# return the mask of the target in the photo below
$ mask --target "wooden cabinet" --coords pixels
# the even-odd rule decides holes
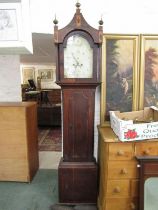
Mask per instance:
[[[59,105],[57,106],[39,106],[38,109],[38,125],[41,126],[61,126],[61,106]]]
[[[99,210],[138,210],[138,191],[139,175],[137,165],[137,161],[135,157],[140,155],[148,156],[146,155],[151,155],[155,156],[158,155],[158,140],[154,139],[146,141],[128,142],[123,142],[119,141],[117,137],[109,126],[105,128],[99,128],[99,156],[100,176],[99,193],[98,202]]]
[[[37,106],[35,102],[3,103],[2,101],[0,104],[0,181],[22,181],[27,182],[31,181],[37,170],[39,165],[38,152],[38,144],[37,121]]]
[[[48,96],[49,102],[53,105],[62,103],[61,102],[61,89],[52,89],[52,90],[48,92]]]

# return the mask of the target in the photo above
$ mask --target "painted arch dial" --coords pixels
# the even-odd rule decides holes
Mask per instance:
[[[90,45],[88,41],[83,37],[80,35],[73,35],[68,38],[66,47],[64,49],[64,78],[92,78],[93,76],[93,50]]]

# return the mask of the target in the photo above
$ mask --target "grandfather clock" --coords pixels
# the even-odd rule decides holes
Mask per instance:
[[[59,30],[57,25],[58,21],[54,19],[54,41],[56,45],[57,53],[57,67],[56,69],[57,79],[56,83],[61,86],[62,94],[63,122],[63,156],[59,164],[58,172],[59,176],[58,178],[59,182],[59,203],[96,203],[97,199],[98,178],[97,180],[98,169],[96,161],[93,155],[94,145],[94,123],[95,101],[95,92],[96,88],[100,83],[100,66],[101,54],[102,32],[102,28],[103,20],[99,21],[99,30],[92,28],[85,20],[80,10],[80,3],[76,3],[76,12],[71,22],[65,27]]]

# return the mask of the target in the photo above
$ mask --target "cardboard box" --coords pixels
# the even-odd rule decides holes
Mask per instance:
[[[144,110],[137,111],[127,112],[120,113],[120,111],[110,111],[110,119],[111,127],[115,133],[121,141],[129,141],[140,140],[158,138],[158,108],[157,108],[153,106],[152,107],[148,107],[144,108]]]

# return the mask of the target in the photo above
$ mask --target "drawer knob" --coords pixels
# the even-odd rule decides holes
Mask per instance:
[[[150,151],[148,149],[144,151],[143,154],[145,155],[149,155],[150,153]]]
[[[120,191],[121,191],[119,186],[118,186],[114,188],[114,192],[116,193],[120,193]]]
[[[124,155],[124,151],[120,150],[117,152],[118,157],[119,156],[123,156]]]
[[[124,169],[121,169],[121,174],[127,174],[127,172],[126,168],[122,168]]]
[[[131,210],[135,210],[136,208],[135,204],[132,202],[130,205]]]

